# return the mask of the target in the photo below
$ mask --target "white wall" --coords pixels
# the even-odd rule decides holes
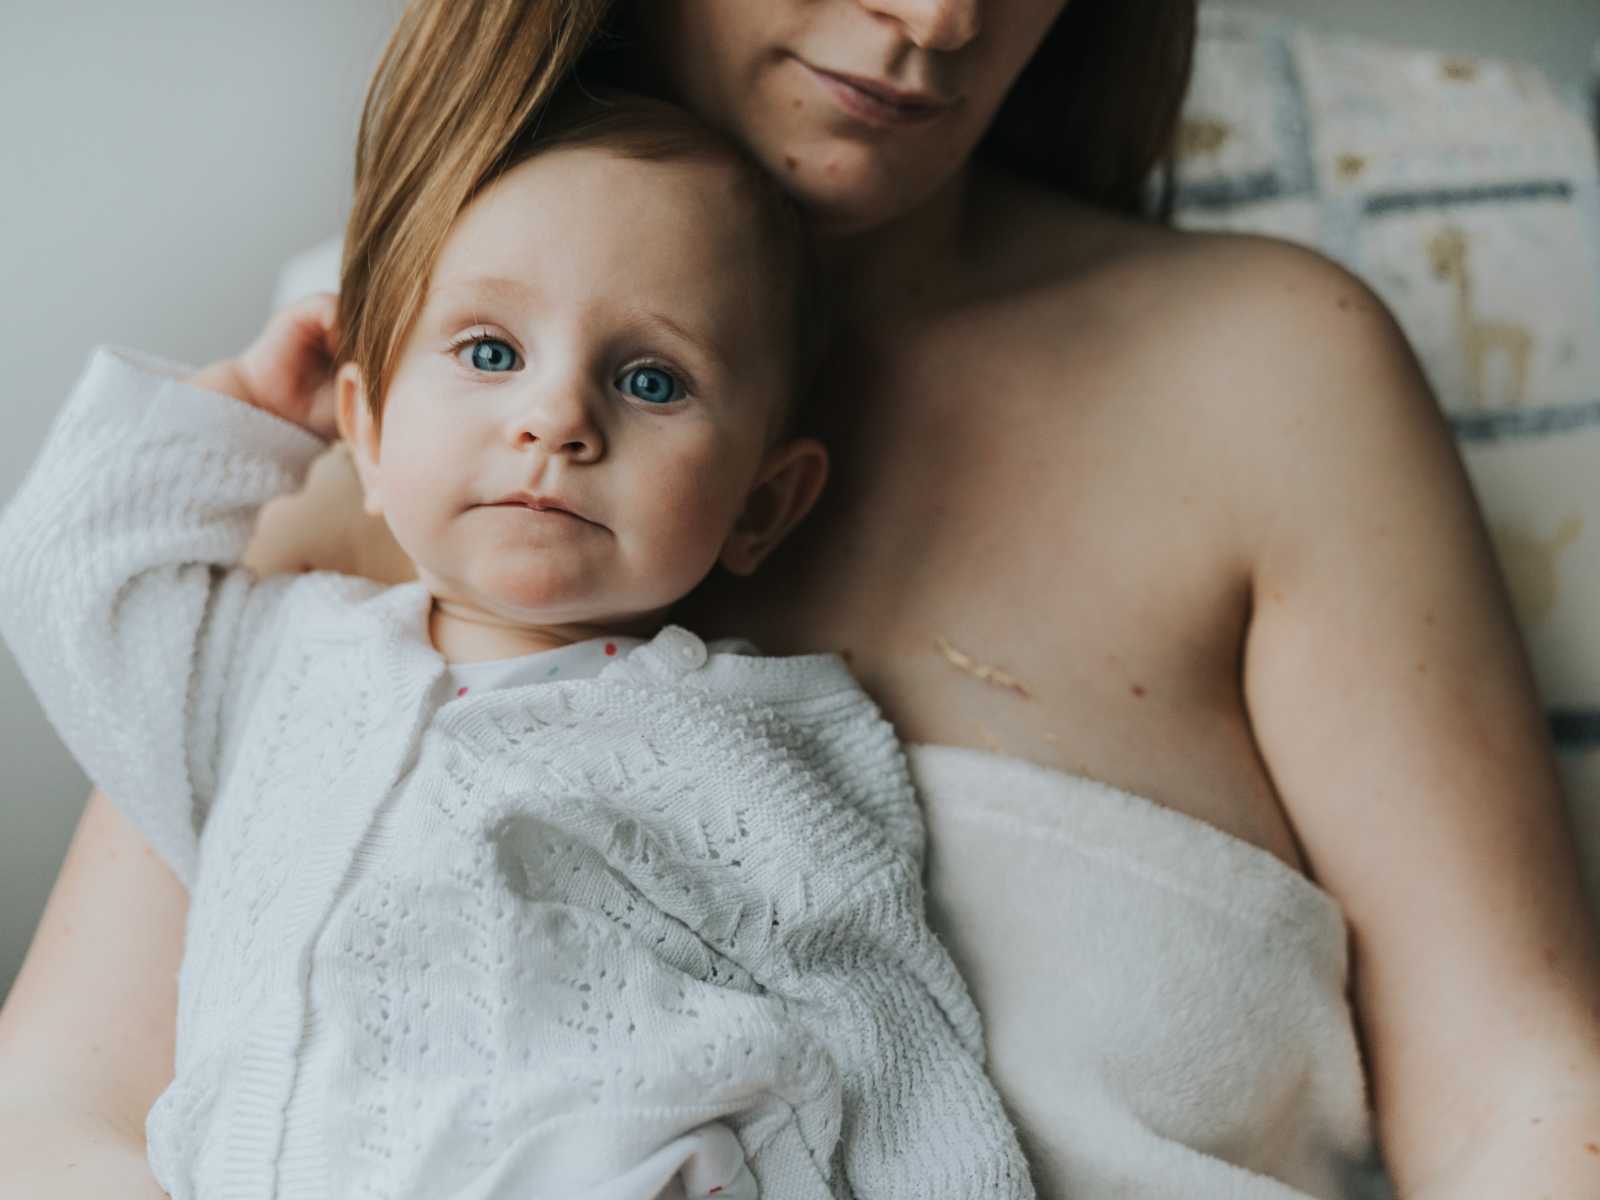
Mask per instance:
[[[257,330],[280,262],[339,229],[348,193],[349,157],[361,94],[401,0],[57,0],[47,3],[0,0],[0,382],[0,500],[12,494],[92,344],[117,341],[197,363],[236,351]],[[0,648],[0,993],[9,988],[82,806],[87,784],[49,729],[7,652]],[[1339,0],[1247,0],[1254,6],[1423,44],[1532,58],[1576,80],[1600,34],[1600,4],[1593,0]]]
[[[279,263],[338,229],[348,202],[351,147],[365,85],[400,7],[400,0],[0,0],[0,437],[0,499],[11,496],[92,344],[110,340],[197,362],[237,351],[252,337],[265,313]],[[0,993],[9,989],[82,807],[87,782],[51,732],[8,651],[0,648]]]

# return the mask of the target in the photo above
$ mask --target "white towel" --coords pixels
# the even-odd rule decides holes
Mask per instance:
[[[1361,1063],[1347,996],[1347,939],[1343,916],[1334,900],[1272,854],[1192,818],[1097,782],[983,751],[913,744],[907,753],[929,823],[928,900],[930,920],[956,960],[984,1016],[991,1074],[1023,1140],[1041,1199],[1136,1197],[1140,1200],[1340,1200],[1389,1194],[1376,1159]]]

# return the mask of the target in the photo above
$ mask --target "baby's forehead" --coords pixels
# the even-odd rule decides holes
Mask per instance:
[[[553,147],[516,166],[494,185],[485,197],[511,220],[531,221],[549,228],[573,227],[608,231],[621,245],[709,243],[717,247],[771,242],[779,236],[745,165],[727,157],[703,153],[648,158],[603,144]]]
[[[760,338],[773,292],[782,290],[784,254],[772,242],[776,236],[740,166],[705,155],[644,160],[603,147],[582,146],[551,149],[513,168],[482,193],[459,218],[441,250],[430,292],[443,293],[471,280],[494,279],[514,284],[542,304],[581,303],[608,296],[670,305],[682,320],[732,328],[733,337]]]

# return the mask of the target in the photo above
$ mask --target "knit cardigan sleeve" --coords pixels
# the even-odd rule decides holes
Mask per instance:
[[[245,711],[243,653],[273,635],[291,579],[260,582],[237,565],[261,503],[298,484],[324,443],[299,428],[231,398],[183,384],[184,367],[131,351],[97,350],[52,428],[39,458],[0,520],[0,629],[53,725],[86,772],[136,824],[186,887],[193,885],[199,836],[235,715]]]

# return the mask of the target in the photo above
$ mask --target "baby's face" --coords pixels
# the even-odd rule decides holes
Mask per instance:
[[[529,625],[596,624],[619,630],[650,622],[697,584],[715,565],[760,473],[786,397],[788,355],[771,318],[766,264],[732,168],[710,163],[633,161],[599,147],[552,150],[518,166],[482,194],[458,220],[441,252],[422,311],[401,349],[372,456],[362,465],[370,508],[380,511],[434,596],[498,621]]]

